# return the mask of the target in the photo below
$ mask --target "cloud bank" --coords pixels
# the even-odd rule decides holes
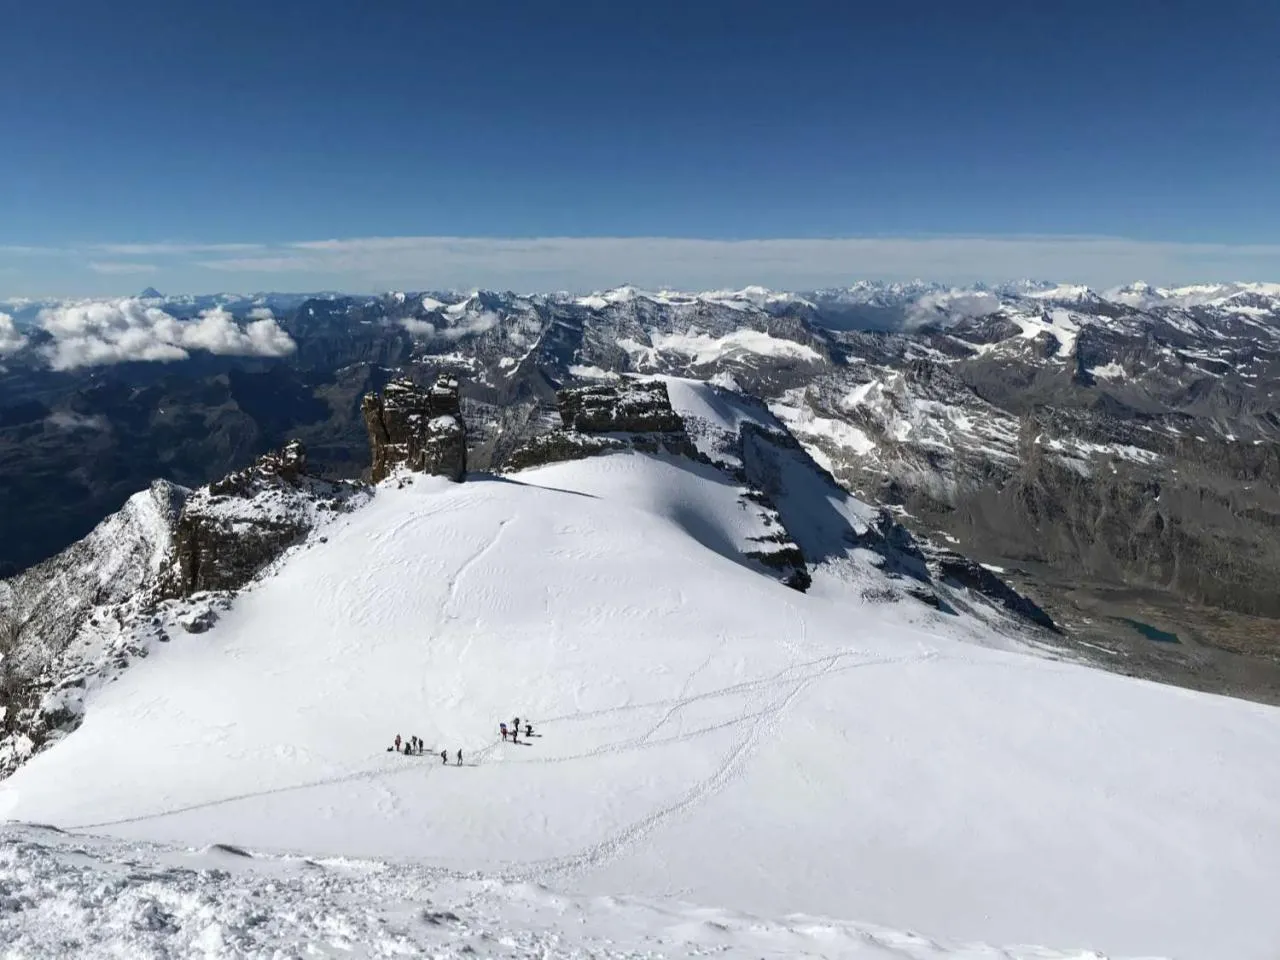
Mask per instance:
[[[9,314],[0,312],[0,358],[21,350],[27,344],[27,338],[19,332],[13,319]]]
[[[410,317],[400,320],[401,326],[413,335],[448,341],[456,341],[468,336],[484,333],[496,327],[501,321],[501,315],[491,311],[466,312],[460,317],[451,320],[447,326],[438,327],[430,321]]]
[[[967,318],[977,318],[996,312],[1001,306],[1000,298],[992,293],[977,291],[950,291],[925,294],[909,305],[904,320],[904,327],[913,328],[944,318],[952,322]]]
[[[89,416],[69,411],[55,411],[46,418],[46,422],[56,429],[66,431],[84,430],[105,431],[109,429],[109,424],[105,417],[98,415]]]
[[[254,255],[199,260],[203,269],[240,274],[306,274],[361,278],[374,288],[443,286],[589,290],[630,282],[646,286],[702,289],[755,283],[796,290],[845,285],[858,278],[900,280],[921,277],[942,282],[965,283],[1036,277],[1108,286],[1143,278],[1166,285],[1204,279],[1280,276],[1280,245],[1181,244],[1084,237],[978,238],[974,237],[723,240],[668,238],[548,238],[374,237],[293,243]]]
[[[53,369],[60,370],[133,361],[170,361],[187,359],[193,350],[222,355],[283,356],[295,351],[297,345],[272,317],[258,317],[242,327],[222,308],[207,310],[194,320],[180,320],[156,307],[149,307],[136,298],[111,301],[90,301],[49,308],[39,314],[39,325],[54,341],[41,349]]]
[[[130,289],[129,274],[147,271],[163,288],[182,290],[336,289],[369,292],[397,289],[483,288],[535,292],[599,290],[630,283],[649,288],[710,289],[757,285],[793,290],[846,286],[858,279],[898,281],[920,278],[955,285],[1034,278],[1106,288],[1141,280],[1168,287],[1199,282],[1280,279],[1280,244],[1184,243],[1087,236],[967,236],[867,237],[731,240],[660,237],[506,237],[395,236],[308,240],[282,243],[105,243],[62,248],[0,247],[0,265],[13,264],[33,295],[66,295],[68,282],[118,293]]]

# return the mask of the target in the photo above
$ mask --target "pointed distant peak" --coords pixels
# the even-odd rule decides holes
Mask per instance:
[[[138,295],[139,299],[164,299],[164,295],[153,287],[149,286]]]

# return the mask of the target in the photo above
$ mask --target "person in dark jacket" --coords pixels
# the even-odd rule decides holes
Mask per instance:
[[[448,761],[448,754],[447,750],[441,750],[442,763],[447,765]]]
[[[460,748],[457,752],[457,765],[460,766],[463,764],[463,752]]]

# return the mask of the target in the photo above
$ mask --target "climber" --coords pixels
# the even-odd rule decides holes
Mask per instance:
[[[448,761],[448,754],[447,749],[441,751],[442,763],[447,765]]]
[[[401,735],[397,734],[394,742],[396,751],[399,752],[401,751],[401,746],[402,740]]]
[[[508,737],[508,725],[504,722],[500,724],[500,730],[501,736],[503,741],[506,741]]]
[[[460,766],[463,764],[463,752],[460,748],[457,752],[457,765]]]
[[[530,738],[532,735],[532,727],[530,723],[526,722],[526,726],[525,731],[526,738]]]

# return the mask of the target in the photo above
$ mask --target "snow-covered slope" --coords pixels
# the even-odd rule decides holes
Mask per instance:
[[[742,562],[739,491],[676,458],[621,453],[458,485],[428,478],[384,484],[368,505],[329,524],[326,538],[288,556],[276,575],[253,585],[207,633],[173,640],[91,697],[82,727],[0,784],[0,816],[135,839],[410,861],[553,887],[571,894],[674,898],[773,917],[792,912],[856,919],[954,942],[1042,943],[1118,954],[1266,958],[1280,934],[1270,896],[1280,883],[1279,769],[1280,710],[1150,684],[968,642],[950,618],[917,604],[869,603],[833,588],[797,594]],[[463,749],[464,767],[387,751],[394,734],[420,734],[431,751]],[[533,721],[535,736],[517,746],[499,741],[496,724],[516,716]]]

